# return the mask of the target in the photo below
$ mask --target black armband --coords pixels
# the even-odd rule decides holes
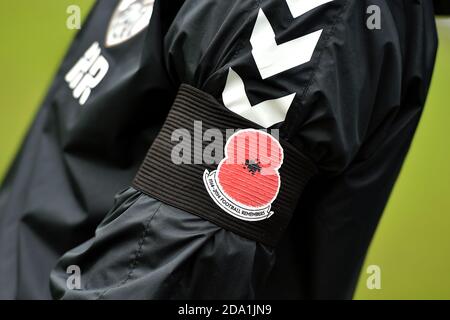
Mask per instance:
[[[278,139],[253,123],[231,112],[206,93],[187,85],[182,85],[166,121],[158,136],[151,147],[133,183],[133,187],[167,204],[197,215],[239,235],[274,247],[288,225],[302,191],[310,178],[317,172],[313,163],[287,142]]]

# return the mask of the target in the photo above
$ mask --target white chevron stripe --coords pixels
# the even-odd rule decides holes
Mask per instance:
[[[257,66],[262,78],[265,79],[298,66],[310,61],[321,35],[322,30],[320,30],[304,36],[279,45],[276,43],[274,31],[262,9],[260,8],[257,19],[250,41],[253,49],[252,53]]]
[[[334,0],[286,0],[287,3],[291,12],[291,13],[295,19],[296,18],[326,3],[333,1]]]
[[[269,100],[260,103],[254,106],[252,106],[246,94],[244,82],[236,72],[230,68],[229,71],[225,88],[222,95],[224,105],[231,111],[251,121],[260,125],[265,128],[269,128],[273,125],[284,121],[288,111],[295,97],[296,93],[291,94],[277,99]]]

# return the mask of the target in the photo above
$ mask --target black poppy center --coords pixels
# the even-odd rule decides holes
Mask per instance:
[[[253,175],[255,175],[258,171],[260,174],[261,170],[261,164],[259,160],[258,159],[254,160],[252,160],[246,159],[245,162],[244,169],[246,169]]]

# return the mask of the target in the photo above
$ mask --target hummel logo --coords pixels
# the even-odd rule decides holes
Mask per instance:
[[[251,35],[250,42],[252,46],[252,55],[263,80],[284,72],[304,64],[310,62],[322,34],[323,28],[311,33],[281,44],[277,44],[275,33],[265,13],[260,9]],[[296,95],[296,92],[276,99],[263,101],[256,105],[252,106],[246,94],[244,81],[231,67],[229,69],[227,80],[222,96],[224,105],[231,111],[245,118],[266,128],[270,127],[285,120],[289,109]],[[297,18],[320,6],[333,1],[334,0],[286,0],[290,11],[294,18]]]
[[[258,124],[265,128],[269,128],[273,125],[284,121],[287,113],[297,93],[294,93],[277,99],[267,100],[255,105],[252,105],[247,96],[244,83],[240,76],[230,67],[225,88],[223,92],[223,103],[229,110],[247,119],[248,120]]]
[[[260,9],[254,29],[250,40],[253,49],[252,54],[262,78],[265,79],[303,64],[310,61],[323,30],[319,30],[307,35],[300,37],[288,42],[278,45],[275,39],[275,34],[273,29],[262,9]]]
[[[329,2],[334,1],[332,0],[306,0],[308,1],[302,0],[286,0],[287,3],[292,14],[294,18],[296,18],[320,6]]]

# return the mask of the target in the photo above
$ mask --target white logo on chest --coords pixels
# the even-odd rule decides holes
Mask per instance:
[[[106,47],[111,47],[122,43],[132,38],[148,26],[153,13],[154,0],[121,0],[112,17],[109,25],[106,37]]]

